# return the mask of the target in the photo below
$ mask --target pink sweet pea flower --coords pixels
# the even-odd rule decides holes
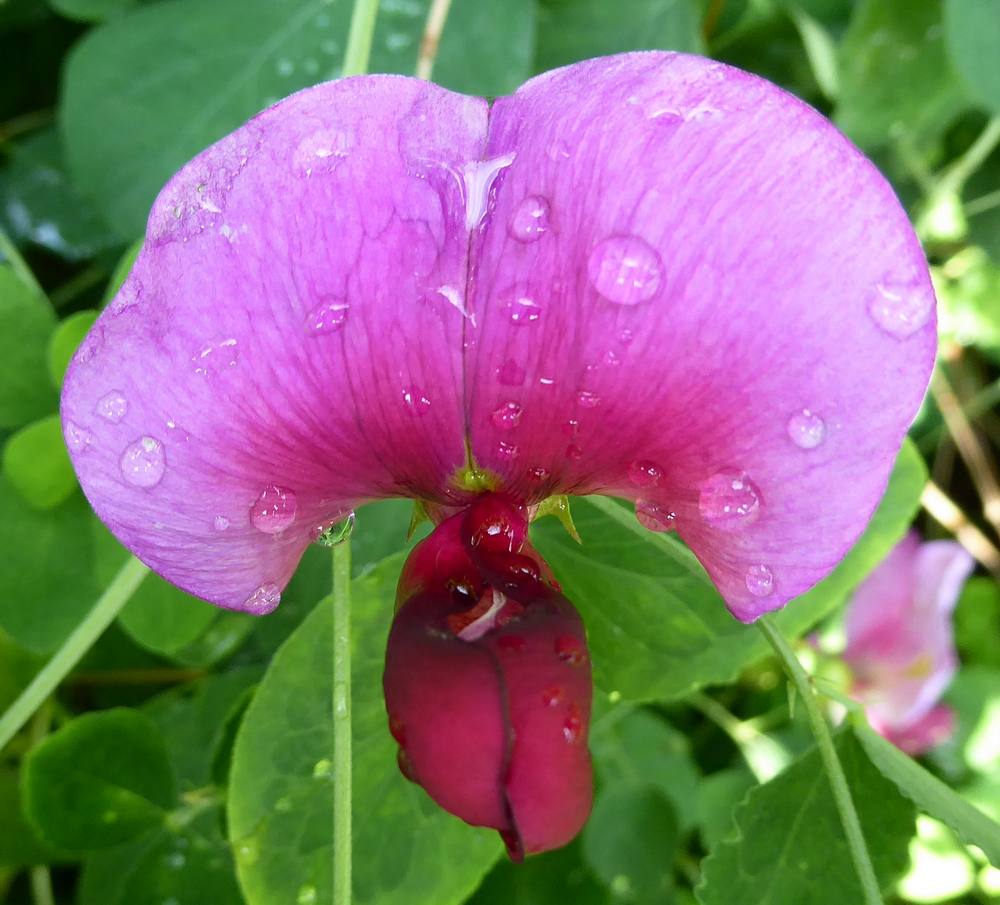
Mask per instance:
[[[433,544],[450,547],[446,518],[470,506],[485,486],[524,511],[553,494],[609,493],[634,500],[638,519],[652,530],[675,530],[698,556],[736,616],[747,622],[786,603],[827,575],[859,536],[883,492],[895,455],[925,389],[935,350],[934,298],[924,257],[903,210],[883,177],[830,123],[809,107],[759,78],[698,57],[652,51],[593,60],[539,76],[493,104],[412,79],[388,76],[355,77],[306,89],[270,108],[187,164],[168,184],[152,208],[146,240],[131,275],[83,344],[67,375],[61,408],[66,439],[85,494],[119,539],[157,572],[188,591],[227,608],[271,612],[308,543],[325,527],[364,501],[393,496],[417,498],[442,521]],[[435,585],[431,603],[402,603],[397,620],[427,625],[452,613]],[[543,576],[525,607],[553,590]],[[492,588],[489,570],[474,562],[474,579]],[[480,653],[492,643],[490,632],[469,644]]]
[[[957,668],[951,617],[962,587],[975,565],[971,557],[959,544],[949,541],[921,542],[916,532],[910,532],[855,592],[846,614],[847,645],[843,656],[855,675],[852,695],[862,703],[874,728],[907,753],[917,755],[947,739],[953,730],[953,715],[949,707],[938,703]]]

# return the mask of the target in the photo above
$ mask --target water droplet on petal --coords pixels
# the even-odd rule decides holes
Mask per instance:
[[[491,418],[492,424],[497,428],[503,430],[510,430],[516,428],[520,422],[522,414],[522,407],[518,404],[511,401],[503,404],[492,413]]]
[[[117,391],[111,391],[101,398],[98,402],[95,410],[98,415],[114,424],[120,422],[127,412],[128,407],[126,399],[123,394]]]
[[[648,301],[656,295],[660,288],[662,276],[662,264],[659,254],[644,240],[636,236],[613,236],[596,244],[589,257],[587,267],[588,275],[593,286],[600,295],[611,302],[624,305],[633,305]]]
[[[315,336],[332,333],[340,329],[346,321],[350,306],[342,298],[323,302],[311,309],[306,316],[306,324],[308,332]]]
[[[501,457],[509,460],[517,457],[519,453],[518,446],[501,441],[497,444],[497,454]]]
[[[222,532],[228,529],[230,525],[230,520],[226,517],[222,515],[218,515],[214,518],[213,525],[215,531]]]
[[[563,725],[563,735],[566,742],[570,744],[575,744],[581,740],[583,732],[583,722],[576,706],[572,704]]]
[[[747,571],[745,577],[745,584],[750,593],[757,597],[765,597],[771,594],[774,589],[774,579],[772,571],[768,566],[762,564],[758,564],[750,567]]]
[[[566,457],[572,460],[580,460],[583,456],[583,450],[578,444],[571,444],[567,446],[565,453]]]
[[[416,416],[423,416],[431,409],[431,401],[424,395],[422,390],[416,386],[412,386],[403,390],[402,396],[403,401],[410,413]]]
[[[250,523],[258,530],[267,534],[278,534],[291,525],[295,518],[297,507],[297,500],[293,491],[274,485],[269,485],[261,493],[250,508]]]
[[[574,635],[563,635],[556,638],[554,645],[555,654],[560,661],[574,667],[583,665],[588,660],[584,644]]]
[[[67,447],[71,452],[80,453],[90,447],[93,442],[93,435],[87,430],[81,427],[72,421],[67,421],[64,428],[64,437]]]
[[[475,228],[480,224],[488,209],[491,189],[499,173],[511,165],[515,158],[515,154],[512,152],[489,160],[472,162],[466,165],[463,172],[466,208],[466,228],[470,230]]]
[[[120,459],[120,470],[126,481],[134,486],[148,489],[157,485],[162,479],[166,465],[164,449],[161,442],[153,437],[143,436],[126,447]]]
[[[905,339],[926,325],[930,319],[934,306],[933,297],[925,287],[917,285],[912,287],[892,286],[878,283],[871,295],[868,305],[869,314],[880,329],[898,339]]]
[[[791,440],[799,447],[807,450],[816,448],[822,444],[826,435],[826,426],[823,420],[808,409],[804,409],[792,416],[787,423],[787,433]]]
[[[654,502],[640,499],[635,502],[635,512],[638,522],[646,529],[655,532],[665,532],[675,529],[676,513]]]
[[[333,547],[347,540],[353,532],[356,520],[356,514],[351,510],[345,517],[324,525],[319,525],[311,531],[313,542],[322,547]]]
[[[525,371],[512,359],[508,359],[496,369],[497,377],[499,383],[505,386],[520,386],[524,383],[525,377]]]
[[[522,326],[536,322],[541,316],[541,306],[527,295],[520,294],[511,299],[504,305],[504,309],[511,323],[518,326]]]
[[[623,345],[630,345],[634,338],[634,332],[629,329],[624,329],[619,333],[618,338],[619,342]]]
[[[529,243],[535,241],[543,235],[549,229],[549,205],[546,199],[540,196],[529,196],[522,201],[515,210],[508,225],[509,234],[515,239],[524,243]]]
[[[276,583],[264,583],[251,593],[244,602],[244,610],[254,615],[266,615],[275,610],[281,601],[281,591]]]
[[[550,475],[549,469],[540,466],[529,469],[528,476],[531,480],[540,482],[546,480]]]
[[[582,408],[589,409],[593,409],[600,405],[601,401],[600,397],[595,393],[588,391],[580,391],[577,395],[577,402]]]
[[[656,486],[663,477],[663,472],[659,465],[649,460],[635,460],[628,466],[627,475],[630,482],[639,487],[645,487]]]
[[[699,510],[703,519],[712,526],[727,530],[739,529],[751,524],[760,516],[760,495],[758,489],[745,473],[731,469],[725,469],[711,476],[701,487],[699,498]]]
[[[190,358],[196,374],[207,377],[220,374],[237,366],[239,360],[238,343],[235,338],[228,338],[216,343],[210,343],[204,346]]]

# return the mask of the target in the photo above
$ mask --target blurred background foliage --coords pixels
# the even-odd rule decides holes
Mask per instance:
[[[381,701],[381,659],[410,509],[397,501],[364,508],[355,533],[355,887],[357,903],[556,905],[560,903],[839,903],[861,901],[807,728],[759,634],[731,621],[706,578],[672,539],[640,533],[616,504],[580,501],[573,510],[586,547],[578,548],[554,525],[538,524],[536,540],[588,621],[598,689],[592,743],[599,787],[593,817],[577,843],[516,868],[500,859],[500,842],[443,814],[397,774]],[[914,521],[926,537],[957,537],[980,561],[955,614],[961,669],[947,696],[958,715],[958,733],[923,762],[967,801],[1000,819],[1000,482],[1000,2],[981,0],[454,0],[434,70],[435,81],[455,90],[499,96],[539,71],[599,54],[660,47],[706,54],[770,78],[832,117],[887,175],[914,219],[932,267],[940,298],[941,354],[932,389],[873,526],[833,576],[781,615],[783,630],[797,638],[837,614],[850,591]],[[267,105],[298,88],[338,76],[351,10],[346,0],[0,0],[0,227],[0,554],[0,712],[11,703],[89,611],[128,556],[89,512],[66,456],[56,414],[59,384],[74,348],[130,268],[153,196],[176,167]],[[148,576],[112,625],[0,756],[0,902],[96,905],[315,905],[329,901],[329,669],[328,550],[308,553],[279,610],[264,621],[216,610]],[[1000,870],[987,864],[988,844],[970,828],[865,735],[844,731],[837,741],[881,882],[891,903],[1000,903]],[[382,0],[371,70],[413,73],[427,14],[428,0]],[[803,646],[813,668],[836,684],[838,666]]]

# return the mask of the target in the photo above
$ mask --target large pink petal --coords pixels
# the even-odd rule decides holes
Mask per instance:
[[[362,499],[396,494],[447,501],[451,477],[465,460],[461,386],[462,300],[468,256],[463,161],[479,158],[487,125],[487,105],[412,79],[380,76],[329,83],[297,94],[266,111],[185,166],[165,188],[152,209],[145,245],[127,282],[89,336],[67,376],[62,405],[65,433],[84,490],[98,514],[122,541],[154,569],[187,591],[225,606],[264,613],[272,608],[313,532]]]
[[[468,376],[472,449],[480,465],[500,474],[514,495],[536,499],[553,492],[610,492],[641,500],[690,544],[738,617],[748,621],[803,592],[828,573],[861,533],[884,489],[896,452],[924,391],[935,352],[934,301],[925,260],[905,214],[882,176],[830,123],[809,107],[759,78],[704,59],[647,52],[589,61],[538,77],[493,106],[486,158],[500,167],[491,204],[475,239]]]

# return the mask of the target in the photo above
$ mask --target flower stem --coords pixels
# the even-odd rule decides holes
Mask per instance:
[[[379,0],[355,0],[343,65],[343,75],[347,76],[364,74],[367,70],[378,10]]]
[[[91,609],[45,666],[39,672],[28,686],[0,718],[0,751],[6,745],[45,701],[96,641],[125,605],[150,570],[136,558],[130,556]]]
[[[862,888],[866,905],[883,905],[878,883],[843,769],[838,757],[828,725],[821,711],[809,677],[778,627],[765,615],[756,623],[780,660],[802,699],[833,794],[845,833],[852,860]]]
[[[333,547],[333,647],[332,651],[333,669],[332,701],[333,715],[333,775],[334,779],[333,804],[333,878],[333,902],[337,905],[350,905],[352,898],[352,725],[351,702],[351,561],[350,538]]]
[[[430,81],[441,38],[450,8],[452,0],[432,0],[421,42],[415,74],[419,78]]]

